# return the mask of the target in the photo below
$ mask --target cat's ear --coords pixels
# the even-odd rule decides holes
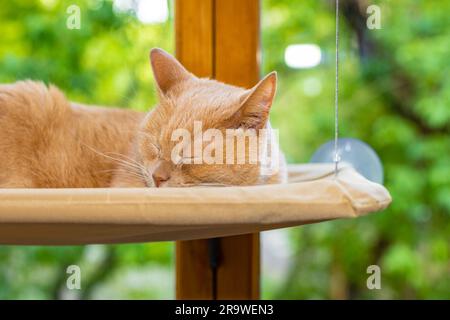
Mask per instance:
[[[270,73],[265,77],[256,85],[245,93],[242,97],[242,101],[239,109],[235,117],[235,118],[239,123],[239,127],[258,129],[264,128],[267,122],[271,106],[275,95],[277,83],[277,74],[275,71]]]
[[[169,54],[163,50],[158,48],[155,48],[150,51],[150,59],[153,72],[155,80],[159,89],[161,93],[165,94],[176,84],[194,76],[186,70],[176,59]]]

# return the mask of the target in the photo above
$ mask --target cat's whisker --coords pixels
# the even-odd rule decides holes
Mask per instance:
[[[137,169],[144,169],[143,165],[142,167],[125,160],[119,158],[115,158],[110,156],[109,158],[125,166],[131,167]]]
[[[122,169],[114,169],[110,170],[106,170],[114,173],[123,175],[127,175],[131,177],[135,177],[144,180],[145,182],[147,177],[146,177],[143,175],[142,174],[131,171],[126,170]]]
[[[148,184],[152,182],[152,178],[148,174],[146,168],[135,160],[128,157],[122,154],[116,153],[110,153],[115,154],[122,157],[130,159],[132,162],[122,159],[108,155],[92,148],[84,143],[84,145],[97,154],[107,158],[120,164],[121,168],[114,169],[116,173],[124,174],[129,177],[132,177],[140,179],[144,181]]]
[[[197,184],[193,183],[186,184],[180,183],[182,184],[177,185],[177,187],[229,187],[234,186],[230,184],[218,183],[201,183]]]
[[[116,169],[116,172],[131,174],[132,174],[139,177],[143,179],[148,179],[149,177],[148,175],[140,171],[137,171],[132,168],[128,168],[124,167],[122,168],[120,168]]]
[[[158,149],[159,153],[161,153],[161,149],[160,146],[155,143],[151,142],[153,141],[148,141],[151,145],[157,149]],[[141,131],[140,134],[141,134],[148,137],[149,138],[153,140],[154,138],[155,140],[155,137],[145,132]]]
[[[146,169],[145,166],[140,163],[136,160],[131,158],[131,157],[126,156],[126,155],[114,152],[110,152],[109,154],[120,156],[125,158],[126,159],[127,159],[136,165],[140,168],[145,170]]]
[[[94,149],[86,144],[83,144],[87,147],[92,151],[99,155],[100,155],[109,159],[117,162],[125,166],[141,170],[144,172],[146,172],[144,166],[139,164],[139,166],[131,162],[118,158],[113,157]],[[125,155],[120,155],[123,156]]]

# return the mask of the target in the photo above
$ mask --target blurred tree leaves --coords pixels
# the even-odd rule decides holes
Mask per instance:
[[[382,29],[368,32],[379,49],[384,51],[384,59],[361,60],[358,53],[358,41],[355,33],[341,13],[341,62],[340,123],[341,135],[359,138],[373,146],[382,159],[385,171],[385,183],[393,197],[393,204],[385,212],[351,221],[335,221],[288,230],[297,246],[290,271],[284,283],[275,283],[265,274],[265,298],[450,298],[450,235],[449,231],[450,195],[450,99],[449,80],[450,21],[447,16],[450,9],[450,4],[442,2],[439,7],[428,1],[396,1],[376,0],[359,4],[378,4],[382,13]],[[291,162],[307,162],[317,147],[333,137],[334,75],[334,1],[313,1],[263,0],[263,29],[264,71],[279,70],[280,84],[272,116],[273,127],[279,127],[282,146]],[[306,70],[287,69],[282,63],[285,46],[295,43],[316,43],[322,48],[323,60],[321,66]],[[382,290],[369,290],[366,286],[366,268],[372,264],[380,265],[382,275]],[[313,78],[321,94],[316,94],[306,85]],[[397,97],[404,97],[407,111],[398,109]],[[408,81],[413,90],[407,92],[404,84],[397,82],[400,77]]]
[[[130,107],[141,110],[147,110],[157,102],[148,57],[149,50],[157,45],[172,53],[174,48],[173,19],[161,24],[141,24],[132,12],[115,12],[112,1],[92,0],[50,0],[34,1],[19,0],[5,4],[0,12],[0,23],[2,34],[0,45],[0,83],[29,78],[55,84],[64,90],[70,99],[86,103]],[[168,243],[103,246],[34,247],[0,246],[0,299],[95,298],[127,298],[138,297],[169,298],[174,296],[173,273],[173,243]],[[82,272],[82,292],[70,292],[65,289],[66,267],[72,264],[80,265]],[[75,4],[81,8],[81,29],[66,29],[67,7]],[[139,286],[127,283],[122,279],[131,279],[144,277]]]

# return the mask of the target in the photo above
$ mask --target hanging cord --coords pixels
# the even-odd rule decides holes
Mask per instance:
[[[338,165],[340,158],[338,152],[339,125],[338,118],[339,120],[339,0],[336,0],[335,21],[336,25],[335,46],[336,46],[335,51],[335,120],[335,128],[334,147],[334,151],[335,177],[338,173]]]

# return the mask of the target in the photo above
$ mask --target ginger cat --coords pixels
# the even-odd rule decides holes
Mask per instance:
[[[160,103],[147,114],[129,110],[88,106],[70,102],[65,97],[55,86],[48,87],[39,82],[25,81],[0,86],[0,188],[78,188],[101,187],[171,187],[203,185],[247,185],[282,182],[286,175],[283,157],[280,152],[280,169],[272,174],[262,174],[260,162],[253,164],[219,164],[173,163],[171,155],[176,142],[171,140],[171,133],[178,128],[185,128],[192,132],[194,121],[200,121],[204,129],[212,128],[223,132],[227,129],[260,129],[268,126],[268,115],[276,91],[276,73],[269,74],[254,87],[248,90],[207,79],[200,79],[191,74],[174,58],[160,49],[153,49],[150,54],[151,64],[156,82]]]

